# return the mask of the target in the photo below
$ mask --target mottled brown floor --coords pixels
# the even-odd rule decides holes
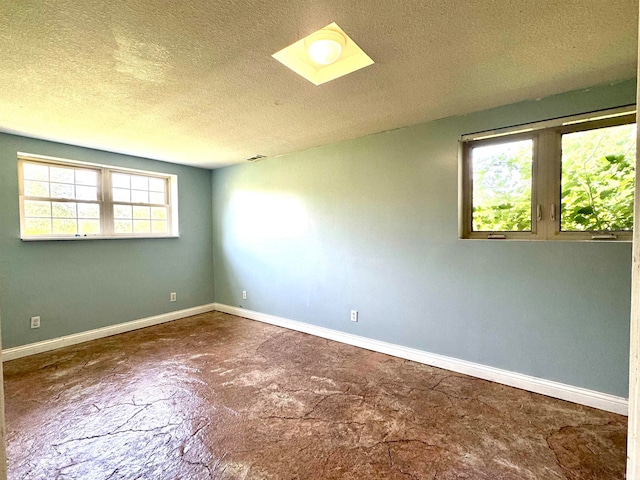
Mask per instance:
[[[283,479],[487,480],[508,479],[620,479],[624,477],[626,418],[473,378],[220,313],[211,313],[5,363],[9,479]]]

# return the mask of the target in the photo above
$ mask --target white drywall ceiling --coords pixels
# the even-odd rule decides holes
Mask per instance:
[[[255,154],[272,156],[412,124],[580,88],[632,78],[636,73],[637,0],[373,0],[369,1],[249,0],[175,0],[6,0],[0,2],[0,131],[210,168],[238,163]],[[276,61],[270,55],[317,29],[335,21],[373,58],[376,64],[317,88]]]

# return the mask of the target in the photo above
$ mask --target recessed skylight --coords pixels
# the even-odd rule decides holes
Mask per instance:
[[[316,85],[322,84],[358,70],[374,63],[372,59],[335,23],[330,24],[272,55],[277,60],[295,72]]]

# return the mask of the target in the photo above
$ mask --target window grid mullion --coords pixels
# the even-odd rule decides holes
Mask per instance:
[[[559,129],[554,129],[547,132],[549,139],[549,143],[552,149],[549,153],[548,169],[549,175],[547,183],[548,191],[547,198],[547,202],[549,206],[548,225],[548,230],[547,239],[557,238],[560,232],[562,211],[561,210],[561,192],[562,170],[562,139]],[[555,214],[555,219],[550,218],[553,210]]]
[[[538,223],[538,238],[544,240],[549,238],[553,231],[553,225],[550,219],[551,206],[554,196],[554,188],[552,188],[554,181],[554,163],[555,151],[553,133],[546,130],[538,132],[538,148],[537,152],[538,170],[539,174],[535,182],[537,196],[536,200],[541,209],[541,219]]]
[[[103,202],[101,215],[102,221],[103,234],[108,235],[113,235],[114,230],[113,209],[111,181],[111,171],[105,168],[106,169],[102,169],[102,180],[101,184],[102,188],[102,196]]]
[[[165,201],[167,204],[167,214],[168,216],[167,223],[168,233],[174,233],[173,226],[174,216],[177,216],[177,199],[172,199],[172,193],[171,178],[165,178]],[[176,209],[176,211],[173,210]]]
[[[23,200],[38,201],[52,202],[67,203],[89,203],[96,204],[100,205],[102,203],[99,199],[97,200],[72,199],[66,198],[48,197],[26,196],[22,196]]]
[[[542,192],[540,188],[540,184],[545,175],[543,163],[541,161],[544,142],[538,132],[532,136],[532,165],[531,188],[531,232],[533,237],[541,238],[544,234],[545,227],[544,218],[544,207],[542,204]],[[542,212],[541,220],[538,220],[538,208],[542,208]]]

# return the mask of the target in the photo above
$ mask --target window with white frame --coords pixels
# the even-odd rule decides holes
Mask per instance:
[[[168,237],[177,236],[178,229],[177,208],[177,177],[173,175],[94,164],[20,153],[18,159],[20,205],[21,238],[25,240],[38,239],[71,239],[149,237]]]
[[[610,110],[488,132],[466,135],[461,138],[461,177],[460,234],[462,238],[499,239],[630,240],[632,235],[635,180],[636,140],[635,106]]]

